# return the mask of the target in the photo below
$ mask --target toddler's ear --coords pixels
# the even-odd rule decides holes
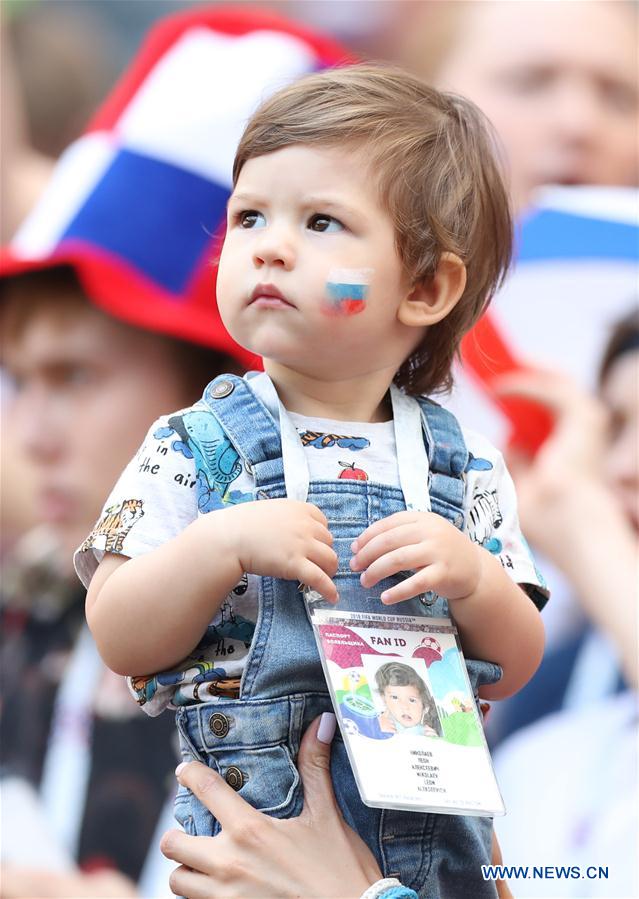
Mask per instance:
[[[411,327],[431,326],[446,317],[455,306],[463,294],[466,284],[466,269],[461,259],[453,253],[447,252],[442,254],[437,270],[431,280],[416,284],[402,301],[398,309],[398,318],[401,323]]]

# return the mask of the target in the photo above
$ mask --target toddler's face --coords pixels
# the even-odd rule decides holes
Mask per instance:
[[[419,341],[421,334],[397,321],[398,303],[410,292],[410,284],[396,250],[393,221],[379,203],[375,180],[360,150],[293,145],[246,162],[229,203],[227,234],[221,256],[217,284],[219,310],[227,328],[239,343],[259,355],[309,376],[334,380],[366,374],[383,366],[399,365]]]
[[[403,686],[390,686],[385,688],[383,695],[384,701],[390,714],[405,727],[412,727],[421,723],[424,707],[419,691],[413,684]]]

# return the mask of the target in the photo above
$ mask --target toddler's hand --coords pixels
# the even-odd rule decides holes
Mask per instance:
[[[473,593],[478,587],[482,571],[481,548],[444,518],[431,512],[405,512],[395,514],[376,522],[365,530],[351,545],[354,555],[350,563],[352,571],[362,571],[360,579],[363,587],[372,587],[381,580],[407,570],[415,570],[414,574],[396,586],[381,593],[383,603],[391,604],[411,598],[431,590],[451,600],[462,599]]]
[[[244,572],[260,575],[299,581],[317,591],[329,601],[336,602],[338,598],[337,590],[332,579],[338,568],[338,557],[332,548],[333,538],[328,528],[324,514],[313,504],[284,499],[270,499],[237,505],[229,510],[224,523],[229,529],[227,534]]]

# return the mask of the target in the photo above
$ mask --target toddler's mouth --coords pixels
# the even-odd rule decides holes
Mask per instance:
[[[275,285],[262,283],[255,286],[250,296],[250,305],[256,304],[262,306],[274,308],[287,306],[292,307],[294,306]]]

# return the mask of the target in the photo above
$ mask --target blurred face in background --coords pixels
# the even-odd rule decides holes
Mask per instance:
[[[610,444],[605,462],[608,476],[627,516],[637,532],[639,532],[639,349],[622,353],[612,364],[602,385],[601,395],[610,412],[611,421],[610,434]]]
[[[8,285],[2,311],[10,314],[13,304],[31,304],[19,323],[3,330],[3,363],[15,385],[5,421],[33,474],[38,521],[48,524],[58,539],[64,566],[70,571],[72,552],[90,531],[113,484],[138,447],[151,422],[159,415],[192,401],[166,350],[165,339],[128,326],[95,309],[78,292],[56,293],[24,296],[22,288]]]
[[[547,184],[636,185],[638,111],[636,10],[632,2],[568,2],[564,0],[534,2],[421,3],[420,26],[406,42],[402,61],[438,87],[465,94],[490,117],[505,147],[509,165],[514,202],[518,206],[527,205],[535,188]],[[432,33],[433,55],[427,46],[429,23],[436,29],[438,16],[447,20],[440,40]],[[419,55],[420,34],[426,40]],[[436,60],[436,44],[443,48]]]

